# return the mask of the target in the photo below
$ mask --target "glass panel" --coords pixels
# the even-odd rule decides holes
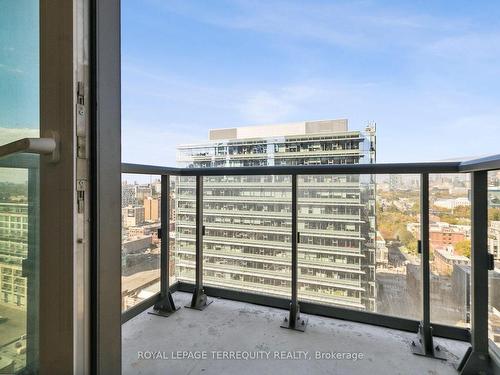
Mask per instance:
[[[299,254],[299,299],[347,308],[417,319],[421,318],[420,273],[420,259],[416,251],[416,237],[411,231],[414,226],[418,226],[419,198],[419,176],[413,175],[402,176],[338,175],[312,175],[298,177],[298,229],[300,233]]]
[[[38,192],[38,157],[26,158],[31,168],[11,168],[21,164],[24,155],[0,159],[0,373],[13,372],[26,367],[34,368],[37,362],[38,308],[38,269],[39,265],[38,236],[39,213]]]
[[[420,214],[420,175],[410,174],[412,175],[376,175],[376,217],[377,227],[376,250],[376,308],[375,312],[384,314],[420,320],[422,316],[421,259],[417,249],[417,242],[419,238]]]
[[[196,181],[195,177],[173,177],[176,183],[174,192],[175,196],[175,237],[175,241],[174,245],[175,251],[175,274],[178,280],[183,282],[194,283],[195,275],[195,237],[196,233],[195,226],[195,210],[196,188]]]
[[[375,248],[374,183],[371,183],[369,176],[350,175],[310,175],[298,177],[298,230],[300,234],[300,242],[298,246],[298,296],[303,300],[349,308],[375,311]]]
[[[122,311],[127,309],[148,298],[160,291],[160,269],[161,241],[158,237],[158,230],[160,226],[161,214],[160,210],[161,204],[161,181],[157,176],[141,175],[123,175],[122,180]]]
[[[495,269],[489,272],[489,338],[494,343],[493,347],[496,351],[500,351],[500,262],[500,175],[500,171],[493,171],[488,173],[488,235],[489,239],[488,243],[489,253],[493,254],[495,262]]]
[[[430,229],[431,295],[431,322],[454,326],[470,327],[470,273],[471,229],[470,174],[431,174],[429,183]]]
[[[291,180],[290,176],[216,176],[204,178],[204,215],[205,235],[203,240],[204,262],[204,285],[208,285],[284,297],[290,297],[291,259]],[[185,183],[179,190],[178,204],[183,210],[178,214],[177,233],[179,240],[177,251],[179,255],[178,270],[179,277],[188,282],[194,282],[195,230],[195,209],[194,204],[195,186],[192,181],[188,188]]]
[[[170,184],[169,188],[170,192],[168,199],[169,199],[169,242],[169,285],[172,285],[178,281],[176,274],[176,251],[175,253],[176,245],[176,188],[178,181],[175,176],[170,176]]]
[[[27,373],[36,373],[38,365],[38,271],[39,267],[38,256],[39,199],[38,194],[38,158],[26,154],[0,159],[0,373],[17,373],[26,368]],[[39,133],[39,2],[35,0],[20,0],[18,1],[3,1],[0,6],[0,144],[1,145],[26,137],[37,137]]]

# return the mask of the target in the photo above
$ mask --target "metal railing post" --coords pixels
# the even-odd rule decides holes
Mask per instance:
[[[161,226],[159,232],[159,238],[161,239],[160,270],[160,292],[161,298],[154,306],[154,310],[150,314],[158,315],[167,317],[177,310],[172,297],[169,286],[169,279],[170,255],[169,251],[170,247],[170,232],[169,228],[170,224],[170,175],[161,175],[161,207],[160,205]]]
[[[298,212],[297,205],[297,174],[291,175],[292,181],[291,192],[292,197],[291,208],[291,251],[292,255],[291,264],[291,299],[289,316],[285,318],[280,327],[301,331],[305,331],[307,320],[301,319],[297,293],[298,275],[298,247],[299,237],[297,221]]]
[[[485,374],[489,374],[493,373],[488,344],[488,272],[489,268],[488,239],[488,220],[487,171],[472,172],[472,220],[471,243],[471,345],[457,368],[462,375]]]
[[[429,242],[429,173],[421,173],[420,210],[420,232],[419,251],[421,254],[421,269],[422,301],[422,320],[419,325],[417,337],[411,344],[411,349],[414,354],[443,360],[447,359],[444,357],[439,346],[434,346],[433,340],[432,327],[430,323],[430,275]]]
[[[196,256],[196,264],[195,287],[190,305],[187,305],[186,307],[199,310],[202,310],[208,306],[212,301],[207,301],[207,297],[203,288],[203,237],[204,233],[203,216],[203,176],[197,174],[196,179]]]

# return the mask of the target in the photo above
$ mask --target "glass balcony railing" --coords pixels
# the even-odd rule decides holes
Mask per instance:
[[[144,175],[124,175],[122,189],[122,312],[127,310],[148,298],[159,293],[160,289],[160,273],[161,239],[157,236],[160,228],[161,212],[161,185],[149,182],[156,176]],[[145,180],[149,183],[141,183]],[[135,183],[130,183],[131,179]]]
[[[206,306],[207,295],[236,299],[290,309],[290,317],[296,317],[300,311],[419,332],[418,346],[431,351],[432,335],[471,341],[471,331],[488,332],[493,346],[500,342],[500,293],[496,290],[497,276],[495,261],[500,261],[500,183],[500,156],[470,162],[254,167],[217,168],[164,168],[123,164],[123,173],[134,173],[123,185],[124,286],[133,283],[134,287],[124,288],[124,321],[153,305],[160,311],[164,306],[168,313],[175,311],[170,293],[177,290],[194,292],[191,307],[201,309]],[[142,247],[128,244],[135,236],[150,236]],[[156,199],[159,213],[151,219],[145,211]],[[483,341],[472,339],[473,351],[485,350]],[[489,273],[489,294],[482,284]]]

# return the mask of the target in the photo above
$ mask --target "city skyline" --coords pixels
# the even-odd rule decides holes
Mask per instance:
[[[420,174],[397,174],[393,175],[377,175],[375,179],[353,175],[299,176],[298,181],[299,281],[299,298],[390,315],[418,318],[419,304],[420,262],[417,246],[420,235],[419,203]],[[290,258],[288,254],[290,180],[285,176],[257,176],[215,177],[204,177],[204,285],[287,296]],[[252,127],[212,129],[203,143],[178,146],[178,163],[185,167],[233,167],[277,165],[305,165],[368,162],[375,159],[375,129],[365,129],[365,133],[349,129],[347,118]],[[453,325],[468,325],[470,321],[468,298],[462,286],[470,275],[471,233],[470,180],[468,175],[454,174],[431,174],[429,178],[429,220],[433,310],[432,321]],[[146,175],[149,183],[123,182],[122,189],[124,210],[137,224],[123,224],[130,236],[124,237],[123,250],[128,266],[123,269],[126,285],[124,307],[137,303],[157,290],[159,274],[157,265],[150,260],[157,255],[150,245],[155,241],[151,231],[159,222],[143,222],[147,196],[160,181]],[[170,233],[171,269],[175,281],[192,283],[194,264],[194,181],[178,176],[170,180]],[[499,240],[500,211],[497,207],[499,175],[491,172],[489,179],[490,225],[489,249],[496,262],[500,261]],[[135,194],[144,195],[131,215]],[[134,257],[143,257],[142,263],[131,262]],[[353,211],[353,205],[366,208],[358,212]],[[358,263],[354,258],[366,259]],[[343,294],[346,286],[350,294]]]

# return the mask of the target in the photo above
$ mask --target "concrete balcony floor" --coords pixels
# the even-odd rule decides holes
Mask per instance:
[[[467,343],[436,338],[435,342],[444,348],[449,361],[443,361],[421,357],[411,354],[409,344],[416,334],[358,323],[310,315],[305,333],[280,328],[281,321],[287,312],[283,310],[229,300],[217,299],[203,311],[192,310],[183,307],[190,302],[191,294],[176,292],[173,297],[179,311],[167,318],[152,315],[145,312],[125,323],[122,328],[123,374],[171,374],[175,375],[194,374],[252,374],[310,374],[353,374],[456,375],[455,366],[466,351]],[[232,351],[243,351],[255,353],[271,352],[270,357],[274,357],[274,352],[283,352],[284,357],[296,351],[308,352],[310,359],[212,359],[213,351]],[[346,359],[340,360],[327,359],[321,360],[314,359],[316,351],[324,353],[337,352],[363,353],[363,358],[356,361]],[[171,359],[172,351],[206,352],[208,359]],[[140,355],[147,357],[151,351],[157,359],[141,359]]]

